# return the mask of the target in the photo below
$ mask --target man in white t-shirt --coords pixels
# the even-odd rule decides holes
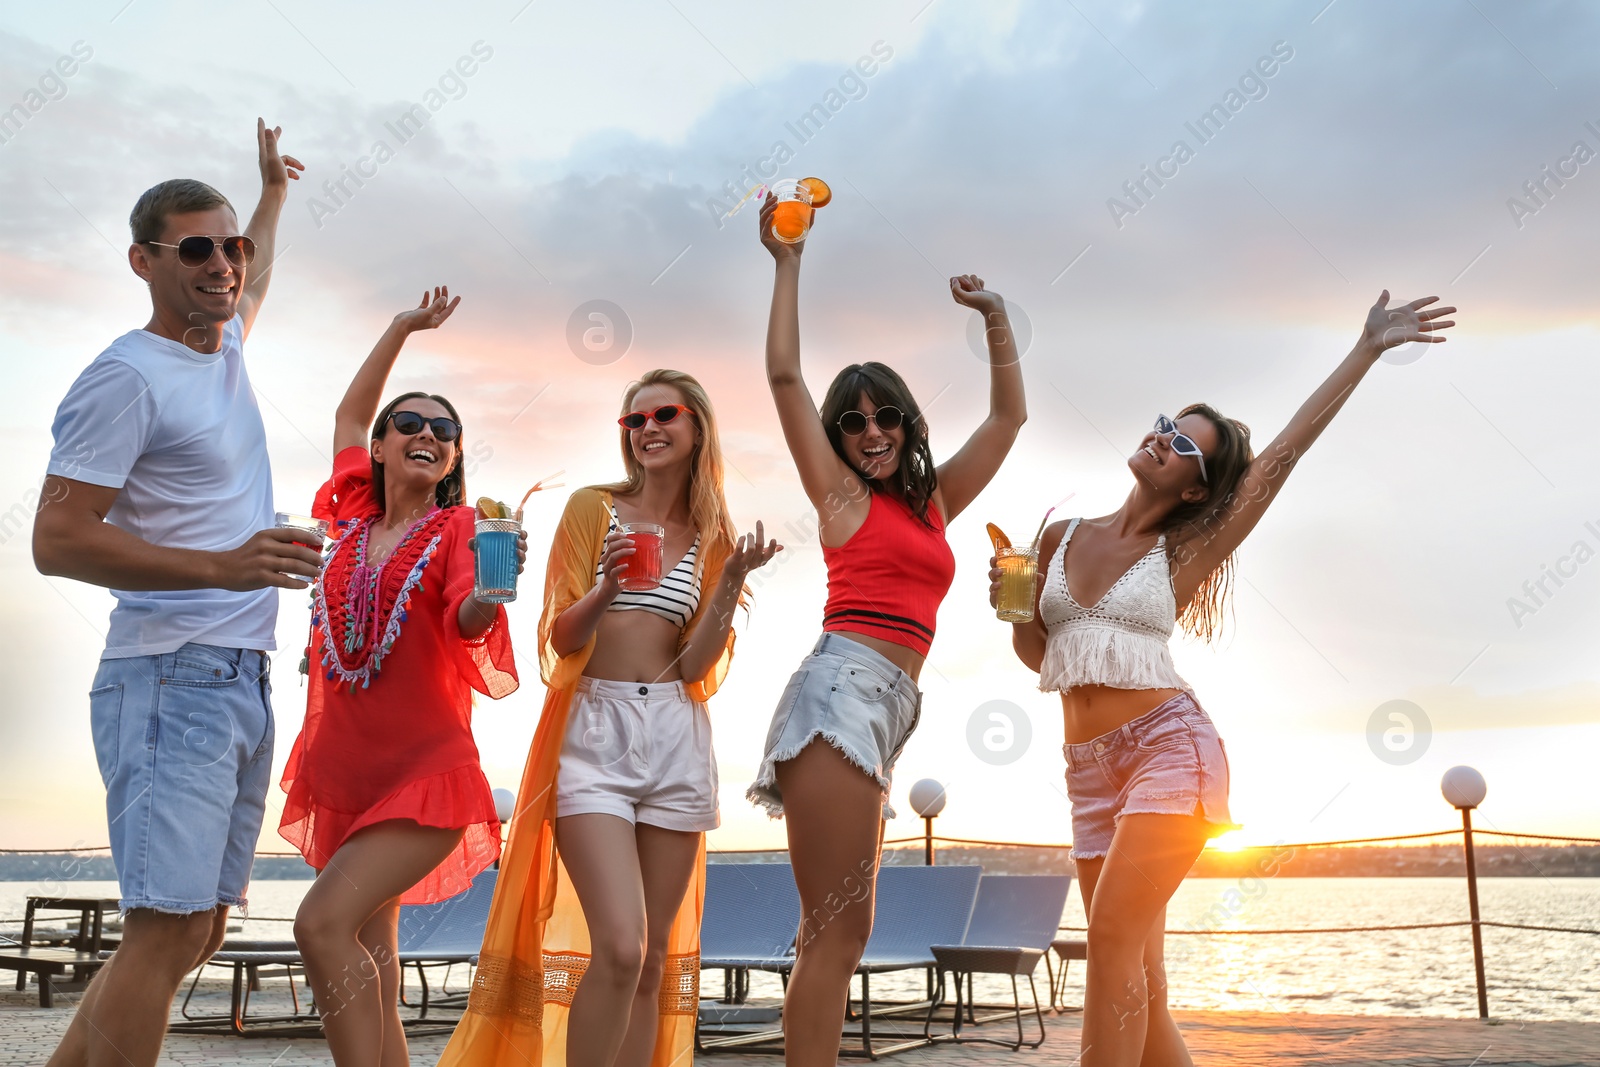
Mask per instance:
[[[93,741],[107,796],[109,832],[125,919],[120,947],[94,980],[50,1065],[156,1064],[180,980],[222,943],[228,906],[242,906],[269,785],[273,735],[268,674],[279,588],[305,589],[321,563],[313,534],[276,529],[264,428],[241,353],[268,287],[277,222],[300,162],[279,153],[278,134],[258,120],[261,200],[242,235],[231,203],[212,187],[188,178],[164,182],[143,193],[131,214],[131,269],[148,284],[153,310],[149,324],[117,339],[84,370],[61,403],[32,546],[39,571],[108,587],[117,598],[89,703]]]

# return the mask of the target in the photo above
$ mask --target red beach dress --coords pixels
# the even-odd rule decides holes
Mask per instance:
[[[334,523],[329,536],[335,539],[321,578],[314,588],[307,710],[280,784],[287,794],[279,831],[319,872],[352,833],[379,822],[403,818],[429,827],[466,828],[464,838],[449,857],[401,898],[403,903],[433,903],[459,893],[500,855],[500,826],[470,727],[473,690],[498,699],[519,686],[503,607],[486,634],[471,640],[461,635],[457,611],[473,590],[472,507],[436,508],[415,523],[390,555],[374,568],[365,563],[369,527],[382,516],[372,492],[370,456],[355,446],[337,454],[332,477],[318,493],[312,514]]]

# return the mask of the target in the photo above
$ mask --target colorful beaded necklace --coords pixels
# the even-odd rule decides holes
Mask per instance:
[[[312,625],[323,627],[323,664],[326,680],[365,689],[398,639],[412,593],[422,590],[422,575],[438,547],[449,512],[435,507],[409,527],[386,558],[374,566],[367,557],[371,528],[379,517],[373,516],[350,525],[331,548],[322,580],[316,583]],[[337,592],[330,600],[326,592],[330,587]],[[405,574],[397,586],[396,574]]]

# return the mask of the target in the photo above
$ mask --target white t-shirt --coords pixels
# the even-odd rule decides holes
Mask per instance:
[[[224,329],[222,349],[209,355],[141,329],[119,337],[82,372],[60,405],[52,428],[55,443],[47,469],[51,475],[121,490],[106,520],[154,545],[212,551],[234,549],[274,521],[270,467],[263,423],[242,358],[242,319],[236,316]],[[188,642],[272,651],[279,590],[268,588],[247,592],[207,589],[152,591],[111,590],[116,598],[102,658],[115,659],[173,652]]]

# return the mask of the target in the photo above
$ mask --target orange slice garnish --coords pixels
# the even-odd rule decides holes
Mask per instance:
[[[1012,547],[1012,543],[1004,532],[995,523],[986,523],[986,530],[996,551]]]
[[[822,179],[815,177],[807,177],[796,183],[801,187],[805,188],[811,194],[812,198],[810,206],[814,208],[821,208],[831,202],[831,189]]]

